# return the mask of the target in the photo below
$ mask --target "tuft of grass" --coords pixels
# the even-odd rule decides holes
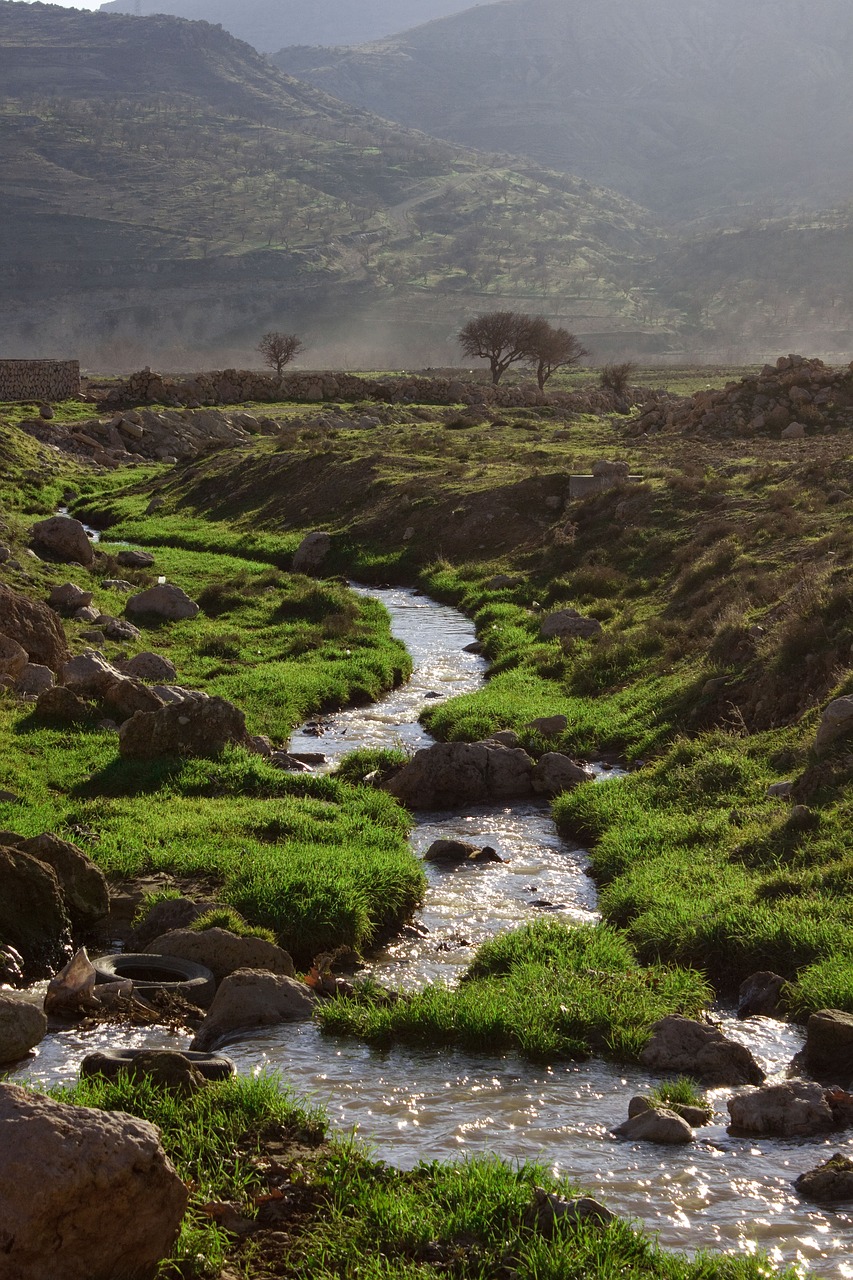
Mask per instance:
[[[224,929],[240,937],[252,937],[275,943],[276,939],[274,933],[270,930],[257,926],[250,925],[241,914],[234,909],[226,906],[212,908],[198,917],[190,924],[189,928],[196,931],[203,931],[215,928]]]
[[[713,1115],[713,1109],[695,1080],[686,1076],[680,1076],[672,1081],[664,1081],[655,1086],[650,1092],[650,1097],[656,1104],[676,1110],[683,1107],[697,1108],[703,1110],[710,1121]]]

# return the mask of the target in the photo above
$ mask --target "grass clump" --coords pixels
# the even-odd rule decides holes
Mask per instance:
[[[496,1053],[513,1050],[536,1061],[598,1053],[623,1061],[635,1061],[646,1043],[651,1024],[668,1013],[696,1016],[711,995],[700,973],[657,965],[641,967],[627,939],[609,926],[568,926],[554,921],[542,921],[502,935],[481,947],[456,990],[436,985],[389,1004],[370,991],[323,1006],[319,1014],[324,1030],[355,1035],[380,1046],[395,1042],[454,1045],[475,1051]]]
[[[655,1086],[650,1092],[649,1096],[654,1105],[676,1110],[687,1107],[701,1109],[709,1121],[713,1115],[713,1109],[695,1080],[686,1076],[680,1076],[672,1081],[664,1081]]]
[[[407,763],[410,758],[404,750],[389,748],[363,748],[346,754],[341,761],[335,775],[339,780],[354,784],[363,784],[369,779],[372,785],[378,785],[392,775],[401,767]]]
[[[200,932],[215,928],[223,929],[241,937],[251,937],[274,943],[276,942],[275,934],[270,930],[257,926],[250,925],[240,913],[234,909],[226,906],[212,908],[191,922],[188,928]]]

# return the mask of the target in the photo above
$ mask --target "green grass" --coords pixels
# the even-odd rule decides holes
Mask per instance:
[[[608,926],[569,926],[544,920],[500,936],[479,949],[457,990],[435,985],[390,1004],[369,987],[355,997],[322,1006],[318,1015],[326,1031],[356,1035],[381,1046],[394,1042],[455,1045],[472,1051],[496,1053],[512,1050],[537,1061],[599,1053],[623,1061],[635,1061],[646,1042],[652,1022],[671,1012],[695,1017],[711,996],[699,973],[657,965],[641,967],[627,940]]]
[[[680,1076],[674,1080],[661,1082],[651,1090],[649,1096],[654,1104],[676,1110],[685,1107],[703,1109],[709,1121],[713,1115],[713,1109],[695,1081],[688,1076]]]
[[[117,1081],[83,1080],[72,1089],[53,1091],[62,1102],[120,1111],[149,1120],[160,1128],[164,1149],[191,1190],[190,1204],[174,1254],[161,1268],[161,1280],[214,1280],[225,1263],[242,1278],[265,1274],[269,1247],[291,1280],[428,1280],[440,1273],[471,1280],[503,1275],[509,1266],[518,1280],[564,1280],[595,1275],[596,1280],[764,1280],[771,1272],[764,1257],[700,1255],[693,1259],[660,1250],[648,1236],[617,1219],[604,1228],[566,1225],[549,1234],[524,1220],[536,1187],[570,1198],[579,1188],[536,1163],[512,1164],[487,1155],[458,1162],[424,1162],[404,1173],[370,1157],[355,1141],[333,1138],[326,1142],[323,1115],[294,1098],[274,1077],[235,1080],[213,1085],[187,1096],[121,1077]],[[263,1232],[240,1242],[222,1232],[202,1210],[209,1201],[229,1201],[251,1219],[272,1184],[302,1207],[278,1225],[274,1247],[264,1243]],[[277,1172],[264,1176],[266,1145],[273,1142]],[[778,1280],[795,1280],[795,1271],[785,1270]]]

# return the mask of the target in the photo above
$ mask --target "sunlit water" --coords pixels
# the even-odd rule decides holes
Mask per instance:
[[[798,1199],[792,1179],[838,1150],[853,1157],[853,1142],[847,1135],[796,1141],[734,1139],[725,1132],[727,1088],[711,1093],[716,1115],[691,1146],[668,1148],[617,1141],[609,1131],[626,1117],[628,1099],[656,1082],[642,1071],[596,1061],[537,1067],[510,1056],[489,1058],[453,1052],[401,1049],[379,1052],[352,1041],[326,1036],[309,1022],[246,1033],[224,1049],[244,1074],[273,1070],[325,1107],[335,1128],[357,1131],[379,1156],[398,1166],[475,1153],[494,1153],[508,1159],[535,1159],[580,1183],[616,1211],[657,1233],[662,1246],[684,1250],[765,1251],[776,1264],[798,1264],[804,1273],[833,1280],[853,1280],[853,1212],[822,1211]],[[419,855],[438,837],[450,835],[495,847],[508,862],[449,870],[428,869],[429,893],[417,921],[422,930],[394,942],[371,966],[378,978],[410,988],[435,979],[454,982],[480,942],[545,910],[574,921],[595,919],[595,893],[584,852],[561,841],[544,805],[518,804],[458,813],[420,815],[411,840]],[[454,611],[409,591],[370,591],[390,608],[395,632],[411,651],[416,667],[411,683],[374,706],[322,718],[321,731],[294,734],[291,751],[322,751],[330,764],[357,746],[428,745],[430,740],[416,720],[430,693],[444,698],[479,688],[485,668],[481,659],[462,650],[474,638],[471,624]],[[71,1031],[47,1037],[34,1059],[11,1074],[43,1085],[73,1081],[83,1054],[118,1042],[110,1028],[89,1034]],[[725,1032],[749,1045],[771,1078],[779,1079],[803,1040],[800,1030],[766,1018],[739,1023],[721,1010]],[[161,1028],[121,1035],[121,1044],[179,1048],[188,1038]]]

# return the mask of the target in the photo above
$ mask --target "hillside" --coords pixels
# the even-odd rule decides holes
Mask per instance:
[[[215,347],[221,360],[245,360],[264,328],[300,326],[312,345],[312,360],[444,362],[456,349],[451,337],[462,316],[509,301],[569,320],[587,333],[642,329],[635,285],[640,267],[656,250],[661,236],[649,215],[626,199],[527,163],[483,156],[376,119],[279,72],[252,49],[214,26],[167,17],[141,18],[5,2],[0,5],[0,71],[5,93],[0,111],[0,270],[5,300],[0,339],[13,355],[80,349],[84,359],[122,365],[161,358],[192,364]]]
[[[833,204],[853,194],[853,87],[849,73],[853,44],[853,10],[845,0],[752,0],[708,0],[702,4],[673,0],[531,0],[508,0],[471,9],[361,48],[318,50],[286,47],[274,58],[278,65],[341,98],[405,124],[477,148],[516,153],[623,192],[669,218],[698,217],[731,222],[756,201],[778,213]]]
[[[272,52],[286,44],[322,45],[335,44],[355,44],[378,39],[418,24],[455,13],[467,7],[469,0],[357,0],[267,0],[149,0],[107,0],[100,11],[148,16],[165,13],[184,18],[221,24],[225,30],[265,52]]]

